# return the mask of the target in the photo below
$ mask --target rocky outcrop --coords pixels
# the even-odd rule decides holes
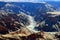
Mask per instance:
[[[24,28],[24,32],[23,30],[19,30],[18,32],[13,32],[15,33],[12,32],[8,34],[4,35],[0,35],[0,39],[4,40],[8,40],[6,39],[11,40],[59,40],[55,37],[56,36],[48,33],[43,32],[45,31],[41,31],[37,33],[30,33],[29,31],[25,31],[28,30]]]

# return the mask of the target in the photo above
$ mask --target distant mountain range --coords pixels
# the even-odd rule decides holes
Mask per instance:
[[[0,9],[5,10],[5,11],[10,11],[10,12],[12,11],[12,12],[17,13],[21,12],[21,11],[29,15],[36,17],[35,19],[36,19],[37,22],[37,19],[36,18],[40,19],[39,22],[42,19],[39,17],[38,16],[41,16],[41,17],[44,16],[44,14],[46,14],[46,12],[55,11],[57,9],[53,7],[53,6],[47,3],[28,3],[28,2],[27,3],[25,2],[25,3],[23,3],[21,2],[21,3],[19,3],[17,2],[17,3],[12,2],[12,3],[10,2],[10,3],[4,3],[4,2],[2,2],[0,3],[1,5],[0,5]],[[37,15],[39,15],[37,16]],[[2,3],[2,4],[1,3]]]
[[[50,2],[51,1],[46,2],[50,4],[54,6],[52,7],[54,7],[59,11],[60,11],[60,7],[59,4],[60,6],[60,1],[54,1],[56,2],[52,1]]]
[[[60,18],[60,15],[59,16],[55,16],[55,17],[49,17],[51,14],[47,14],[47,12],[55,12],[55,11],[60,11],[60,9],[59,10],[60,6],[59,5],[60,5],[60,3],[59,2],[45,2],[45,3],[29,3],[29,2],[0,2],[0,15],[2,12],[4,15],[7,15],[7,14],[18,14],[22,12],[33,17],[36,22],[37,23],[38,27],[36,27],[35,29],[40,30],[40,29],[43,29],[44,31],[58,31],[58,28],[60,28],[60,25],[59,25],[60,19],[59,18]],[[58,25],[58,27],[57,26]],[[53,27],[53,26],[55,26]],[[57,27],[57,28],[56,27]]]

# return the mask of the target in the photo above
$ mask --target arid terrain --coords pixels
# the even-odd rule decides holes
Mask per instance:
[[[60,40],[59,37],[60,39],[60,36],[59,35],[51,34],[47,32],[44,32],[42,29],[41,31],[37,33],[33,33],[29,32],[26,28],[21,28],[24,30],[19,30],[15,32],[10,32],[9,34],[1,35],[0,36],[0,40],[56,40]]]

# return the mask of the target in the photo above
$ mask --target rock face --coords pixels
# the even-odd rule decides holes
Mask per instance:
[[[1,14],[0,17],[0,34],[4,34],[18,30],[22,27],[24,27],[30,24],[28,18],[28,16],[22,14],[21,13],[19,17],[17,14],[9,14],[5,15]]]
[[[59,40],[54,35],[46,33],[44,31],[41,31],[37,33],[30,33],[30,32],[26,31],[27,29],[24,28],[25,32],[22,31],[22,30],[19,30],[18,33],[17,32],[11,33],[5,35],[0,35],[0,39],[2,39],[2,40],[7,40],[8,39],[8,40]],[[27,32],[27,33],[26,33]],[[28,33],[28,34],[27,34]]]
[[[24,23],[22,21],[20,22],[20,20],[24,20],[25,19],[28,20],[28,22],[26,22],[26,23],[29,23],[29,20],[28,19],[26,19],[27,16],[25,16],[23,17],[23,15],[21,14],[20,15],[16,15],[16,14],[2,15],[0,16],[0,34],[2,34],[0,35],[0,40],[59,40],[55,37],[56,36],[48,33],[46,33],[45,32],[41,30],[40,32],[37,32],[37,33],[32,32],[31,30],[27,29],[25,26],[28,24],[25,25],[25,23]],[[19,20],[17,20],[17,17]],[[21,19],[20,17],[22,17]],[[24,18],[24,17],[26,17]],[[10,16],[11,15],[11,16]],[[19,19],[20,18],[20,19]]]

